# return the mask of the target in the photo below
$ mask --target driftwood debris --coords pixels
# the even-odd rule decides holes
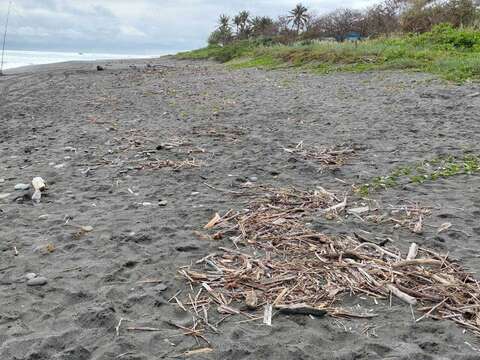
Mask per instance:
[[[312,315],[317,317],[321,317],[328,313],[325,309],[321,309],[310,306],[306,304],[293,304],[291,305],[276,305],[275,308],[279,310],[279,312],[283,314],[296,315]]]
[[[263,319],[266,324],[271,323],[270,310],[275,308],[280,312],[309,313],[311,309],[331,316],[372,317],[372,313],[356,314],[341,307],[342,296],[366,295],[375,299],[387,299],[392,295],[422,312],[431,318],[452,320],[480,336],[480,285],[474,277],[449,258],[413,244],[408,253],[391,246],[379,245],[351,236],[331,236],[320,233],[307,224],[309,219],[338,205],[338,197],[324,191],[301,191],[294,189],[264,189],[265,193],[250,203],[247,210],[240,212],[230,211],[223,216],[213,218],[207,231],[223,232],[234,238],[237,249],[222,247],[193,265],[184,267],[179,272],[192,286],[194,300],[182,302],[184,306],[198,312],[200,306],[205,310],[221,307],[240,309],[237,314],[249,317],[248,321],[259,318],[258,312],[264,310]]]
[[[352,148],[344,147],[340,146],[328,147],[305,147],[303,141],[302,141],[292,148],[283,148],[284,152],[288,153],[294,156],[313,161],[319,164],[323,167],[340,166],[344,164],[356,151]]]

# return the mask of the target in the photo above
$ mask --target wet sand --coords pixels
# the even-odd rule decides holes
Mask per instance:
[[[216,213],[245,207],[251,199],[234,195],[249,178],[262,185],[311,189],[320,186],[340,194],[376,176],[385,175],[398,165],[411,164],[440,155],[460,155],[467,149],[480,152],[480,97],[468,97],[479,90],[478,84],[454,85],[428,75],[388,72],[320,76],[296,71],[227,70],[223,65],[206,62],[178,61],[168,57],[156,60],[101,62],[106,71],[96,71],[96,63],[69,63],[13,70],[0,79],[0,195],[0,253],[0,359],[45,360],[127,359],[132,360],[172,358],[199,346],[192,337],[184,336],[171,323],[191,325],[191,317],[168,300],[187,285],[175,272],[222,246],[232,246],[228,239],[212,242],[195,235]],[[376,305],[369,298],[345,299],[349,305],[371,306],[379,316],[369,320],[275,316],[272,328],[231,318],[220,325],[220,334],[207,333],[213,352],[189,358],[212,359],[480,359],[480,340],[451,322],[426,319],[415,324],[409,307],[397,300]],[[353,217],[339,221],[314,219],[315,228],[327,234],[352,234],[360,229],[392,238],[400,249],[407,249],[411,242],[451,255],[474,273],[480,272],[480,175],[462,175],[414,186],[400,186],[371,195],[381,204],[396,205],[411,201],[433,209],[422,235],[387,224],[370,224]],[[342,167],[321,169],[314,161],[291,156],[283,150],[303,141],[304,146],[353,145],[357,151]],[[29,192],[14,191],[15,184],[30,182],[37,175],[47,181],[48,189],[36,207],[28,200]],[[48,279],[46,286],[27,286],[25,276],[29,272]],[[152,327],[161,331],[129,331],[127,327]],[[448,221],[453,228],[437,235],[437,228]],[[141,283],[150,278],[156,283]]]

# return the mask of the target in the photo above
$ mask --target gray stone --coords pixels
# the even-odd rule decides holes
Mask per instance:
[[[249,176],[249,181],[252,182],[257,182],[258,180],[259,179],[255,176],[251,176],[250,178]]]
[[[35,277],[35,278],[28,280],[27,283],[28,286],[42,286],[47,284],[48,282],[47,278],[43,277]]]
[[[159,202],[159,206],[164,207],[168,205],[168,202],[164,200],[160,201]]]
[[[162,292],[168,289],[168,286],[166,285],[167,284],[162,283],[158,284],[158,285],[154,287],[154,290],[158,292]]]

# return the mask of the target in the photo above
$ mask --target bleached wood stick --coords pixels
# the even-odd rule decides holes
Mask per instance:
[[[418,251],[418,245],[416,243],[412,243],[409,249],[409,251],[406,259],[408,260],[412,260],[416,258]]]
[[[416,322],[420,322],[423,319],[427,317],[431,314],[438,308],[442,305],[448,300],[446,299],[444,299],[444,300],[430,309],[430,311],[429,311],[418,319],[417,318]]]
[[[324,210],[323,212],[326,213],[334,211],[340,211],[344,210],[347,204],[347,197],[345,197],[343,202],[340,203]]]
[[[400,259],[401,258],[397,255],[384,249],[376,244],[368,242],[366,242],[357,246],[354,250],[355,251],[361,248],[368,246],[370,246],[374,248],[378,251],[384,254],[396,259]]]
[[[391,284],[387,284],[386,287],[391,293],[403,301],[411,305],[415,305],[417,304],[417,300],[411,296],[401,291],[393,285]]]
[[[266,306],[265,304],[263,323],[266,324],[268,326],[272,326],[272,315],[273,307],[271,304],[267,304]]]
[[[396,263],[391,264],[393,268],[398,268],[406,266],[415,265],[442,265],[443,262],[439,260],[433,259],[414,259],[410,260],[400,261]]]

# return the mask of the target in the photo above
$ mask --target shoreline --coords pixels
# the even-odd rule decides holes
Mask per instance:
[[[0,277],[0,358],[92,360],[118,359],[146,360],[179,356],[193,350],[212,347],[200,356],[206,359],[383,359],[387,358],[441,360],[451,359],[470,360],[478,357],[478,337],[449,321],[436,321],[429,317],[413,322],[411,308],[395,298],[378,300],[354,294],[338,301],[349,312],[377,314],[373,319],[275,315],[270,328],[248,318],[226,317],[214,307],[208,317],[219,331],[197,324],[210,345],[186,334],[171,324],[192,328],[192,316],[171,299],[188,302],[189,284],[178,275],[178,270],[218,251],[220,247],[250,251],[247,244],[233,243],[229,233],[213,241],[203,227],[217,214],[247,209],[250,202],[264,195],[264,188],[295,188],[312,191],[324,188],[353,203],[374,208],[373,220],[345,214],[331,219],[316,213],[306,219],[305,227],[330,236],[363,236],[374,241],[387,240],[404,255],[412,243],[449,256],[480,277],[479,173],[464,174],[422,183],[400,183],[361,199],[352,188],[426,160],[449,155],[461,158],[467,148],[478,152],[480,125],[474,115],[480,113],[480,97],[470,96],[479,90],[479,84],[452,85],[427,74],[384,72],[319,75],[296,71],[228,70],[224,65],[203,61],[175,60],[171,55],[158,58],[35,65],[0,78],[0,134],[0,227],[2,231]],[[401,226],[382,220],[407,215],[393,210],[414,206],[425,211],[422,234],[412,231],[412,219],[402,217]],[[337,164],[325,164],[312,155],[324,148],[354,148],[354,152]],[[28,184],[39,175],[48,184],[39,204],[33,205],[30,191],[14,190],[17,184]],[[43,278],[39,286],[28,285],[27,277]],[[96,65],[108,62],[107,71],[96,71]],[[413,309],[417,320],[423,314]]]
[[[117,57],[111,58],[88,60],[68,60],[27,65],[18,66],[16,67],[4,68],[4,74],[13,74],[17,71],[23,72],[31,70],[34,71],[39,67],[46,66],[48,70],[53,70],[57,64],[60,70],[63,67],[67,67],[75,64],[79,65],[92,63],[96,65],[100,63],[111,63],[131,61],[134,62],[152,60],[157,59],[161,59],[162,57],[166,57],[175,56],[172,54],[165,54],[163,55],[154,55],[142,57],[142,56],[135,57],[115,58]]]

